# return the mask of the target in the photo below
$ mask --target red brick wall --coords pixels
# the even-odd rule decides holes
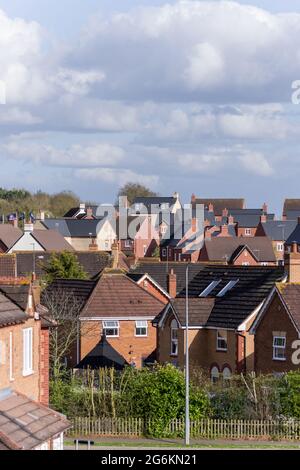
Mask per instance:
[[[144,289],[148,292],[155,296],[156,298],[166,304],[169,302],[169,299],[153,284],[147,279],[138,284]]]
[[[150,355],[157,348],[157,339],[156,328],[153,327],[151,321],[148,321],[148,337],[135,337],[135,321],[124,320],[119,322],[120,324],[119,337],[115,338],[107,338],[108,342],[123,356],[129,364],[133,360],[138,368],[142,366],[142,361]],[[99,342],[102,334],[102,321],[85,321],[81,323],[81,336],[80,341],[81,345],[80,349],[81,357],[82,360]]]
[[[42,404],[47,405],[49,404],[49,330],[42,327],[40,334],[40,391],[40,395],[39,400]]]
[[[293,341],[298,339],[298,335],[287,313],[278,296],[279,295],[275,295],[259,325],[257,328],[255,336],[255,372],[262,373],[283,372],[291,370],[299,370],[299,365],[294,365],[291,360],[294,351],[291,347]],[[286,332],[286,360],[284,361],[273,360],[273,332]]]
[[[241,227],[237,227],[237,236],[240,237],[251,237],[255,236],[257,228],[258,227],[247,227],[249,228]],[[251,231],[251,235],[246,235],[246,229],[247,231],[249,230]]]

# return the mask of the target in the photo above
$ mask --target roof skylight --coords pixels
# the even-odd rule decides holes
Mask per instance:
[[[221,281],[220,279],[212,281],[200,294],[199,297],[207,297],[213,290]]]
[[[217,295],[217,297],[221,297],[223,296],[230,290],[238,283],[239,279],[234,279],[236,280],[230,280],[221,290]]]

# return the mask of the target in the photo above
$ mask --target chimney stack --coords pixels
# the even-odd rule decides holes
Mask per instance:
[[[196,201],[196,197],[194,193],[193,193],[191,197],[191,202],[193,205]]]
[[[99,249],[96,239],[93,239],[89,245],[89,251],[93,251],[94,252],[99,251]]]
[[[225,224],[220,227],[220,236],[223,237],[230,237],[229,231],[228,229],[228,225]]]
[[[260,222],[262,223],[266,223],[267,221],[267,216],[264,214],[260,216]]]
[[[228,212],[227,208],[226,208],[222,210],[222,217],[227,217],[228,216]]]
[[[210,212],[214,212],[214,207],[212,203],[209,203],[208,207],[208,211]]]
[[[93,219],[93,209],[90,207],[88,207],[86,211],[86,217],[84,218],[89,219]]]
[[[264,203],[262,207],[263,212],[267,214],[268,212],[268,207],[266,203]]]
[[[234,223],[234,218],[231,214],[228,218],[228,225],[233,225]]]
[[[285,265],[287,270],[288,278],[288,282],[293,283],[299,283],[300,281],[300,254],[298,251],[298,244],[295,242],[293,242],[291,247],[291,251],[286,253],[285,254]]]
[[[194,216],[192,219],[192,226],[191,224],[192,229],[192,233],[195,233],[197,230],[197,220]]]
[[[177,294],[177,277],[173,269],[171,269],[168,275],[168,291],[171,298],[175,298]]]
[[[118,242],[116,241],[112,244],[111,248],[113,264],[112,265],[112,269],[118,269],[119,261],[119,249]]]

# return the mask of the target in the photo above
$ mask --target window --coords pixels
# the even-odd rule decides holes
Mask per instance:
[[[213,368],[212,366],[211,373],[211,379],[212,383],[214,383],[218,382],[219,378],[219,371],[218,367],[214,366]]]
[[[229,380],[231,377],[231,369],[230,371],[229,367],[224,367],[223,372],[223,379],[225,380]]]
[[[217,295],[217,297],[221,297],[223,296],[230,290],[238,283],[239,279],[235,279],[237,280],[232,280],[227,283],[224,288],[222,288],[220,292]]]
[[[250,228],[246,228],[245,231],[245,235],[247,236],[251,236],[251,229]]]
[[[268,266],[268,262],[261,262],[261,266]]]
[[[210,283],[200,294],[199,297],[205,297],[209,295],[212,291],[221,281],[220,278],[219,280],[215,280]]]
[[[171,323],[171,355],[173,356],[177,356],[178,354],[178,325],[176,320],[174,318]]]
[[[220,331],[217,331],[217,351],[227,351],[227,336],[226,332],[221,333]]]
[[[248,266],[251,264],[248,262],[243,262],[242,265],[244,266]]]
[[[146,337],[148,333],[148,326],[147,321],[136,321],[136,331],[135,335],[137,336],[141,336]]]
[[[108,337],[118,337],[119,335],[119,322],[117,321],[103,321],[103,334]]]
[[[28,328],[23,330],[23,374],[24,376],[29,375],[33,373],[33,332],[32,328]]]
[[[164,258],[167,254],[167,251],[164,247],[162,250],[162,255]]]
[[[145,245],[143,246],[143,250],[144,256],[145,256],[147,252],[147,245]]]
[[[135,204],[135,209],[136,211],[140,211],[141,209],[142,204],[138,203]]]
[[[11,331],[9,334],[9,373],[10,381],[12,381],[14,380],[13,373],[13,334]]]
[[[277,251],[279,252],[283,252],[284,250],[284,244],[282,243],[277,243]]]
[[[105,243],[105,250],[109,250],[109,241],[106,240]]]
[[[286,341],[286,337],[284,336],[273,336],[273,360],[280,360],[284,361],[286,358],[285,359]]]
[[[131,246],[131,240],[125,240],[125,246],[126,248],[130,248]]]
[[[161,233],[164,234],[167,232],[167,226],[161,226]]]

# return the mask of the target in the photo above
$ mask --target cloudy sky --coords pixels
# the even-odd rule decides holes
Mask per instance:
[[[94,0],[0,0],[0,81],[6,85],[6,104],[0,104],[0,156],[1,160],[0,187],[22,186],[32,190],[42,189],[51,192],[66,189],[75,190],[81,198],[102,202],[114,200],[118,187],[130,180],[143,183],[165,196],[179,190],[184,201],[188,201],[193,191],[199,196],[246,197],[249,207],[259,206],[265,201],[279,214],[283,197],[300,197],[300,143],[300,105],[291,103],[292,83],[300,78],[300,3],[293,0],[227,1]]]

